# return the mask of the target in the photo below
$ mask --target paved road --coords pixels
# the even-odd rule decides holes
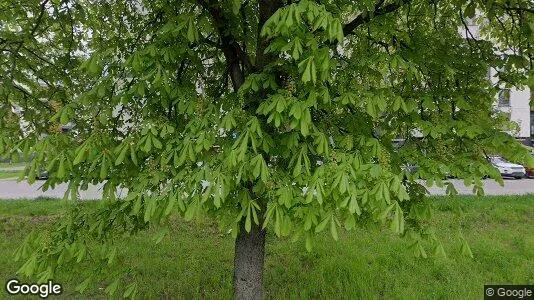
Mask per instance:
[[[0,171],[10,171],[8,172],[15,171],[22,171],[26,168],[23,166],[13,166],[9,167],[4,167],[0,168]]]
[[[20,182],[10,179],[8,180],[0,180],[0,199],[9,199],[28,198],[30,199],[39,197],[62,198],[67,190],[68,184],[63,184],[57,185],[54,189],[50,189],[44,192],[40,189],[44,181],[38,180],[31,185],[24,181]],[[79,192],[80,199],[97,199],[101,197],[103,184],[98,185],[90,185],[88,190]]]
[[[60,198],[64,196],[67,186],[66,184],[57,185],[55,189],[44,192],[39,189],[44,181],[37,181],[30,186],[27,182],[18,182],[15,180],[0,180],[0,199],[35,198],[40,196]],[[502,187],[493,180],[484,180],[485,195],[511,195],[534,194],[534,179],[512,180],[504,180],[504,186]],[[101,197],[102,191],[102,184],[95,186],[90,186],[87,191],[80,191],[80,199],[97,199]],[[455,186],[459,194],[466,195],[472,194],[472,187],[465,187],[462,180],[451,180]],[[428,190],[433,195],[445,195],[445,188],[430,187]],[[126,192],[122,192],[123,196]]]
[[[496,181],[487,179],[489,180],[484,180],[484,189],[485,195],[515,195],[534,194],[534,179],[522,179],[518,180],[514,179],[504,179],[504,186],[500,186]],[[452,182],[459,194],[464,195],[473,195],[473,186],[467,187],[464,185],[463,180],[449,180]],[[445,188],[439,188],[434,186],[429,188],[428,189],[431,195],[446,195]]]

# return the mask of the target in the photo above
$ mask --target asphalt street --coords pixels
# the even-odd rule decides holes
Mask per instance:
[[[63,197],[67,188],[67,184],[61,184],[57,186],[52,190],[48,190],[45,192],[41,191],[40,188],[44,181],[37,181],[31,185],[26,182],[18,182],[15,180],[0,180],[0,199],[9,199],[45,197],[59,198]],[[534,194],[534,179],[523,179],[519,180],[511,179],[504,179],[504,187],[492,180],[485,180],[484,185],[485,195],[513,195]],[[81,199],[100,199],[102,192],[102,185],[89,186],[88,190],[79,192]],[[451,180],[460,194],[465,195],[472,195],[472,187],[466,187],[461,180]],[[445,188],[434,187],[427,187],[431,195],[445,195]],[[122,191],[120,196],[125,196],[126,192]]]
[[[515,195],[534,194],[534,179],[528,179],[504,179],[504,186],[491,179],[484,180],[484,189],[485,195]],[[473,186],[467,187],[464,184],[463,180],[448,180],[452,182],[459,194],[464,195],[473,195]],[[431,187],[427,187],[431,195],[446,195],[445,188],[439,188],[435,186]]]
[[[0,199],[15,199],[24,198],[31,199],[39,197],[61,198],[65,195],[68,185],[64,184],[57,185],[54,189],[49,189],[43,192],[40,188],[45,181],[37,180],[31,185],[24,181],[19,182],[14,179],[12,180],[0,180]],[[98,199],[101,197],[103,184],[97,185],[90,185],[86,191],[79,191],[80,199]]]

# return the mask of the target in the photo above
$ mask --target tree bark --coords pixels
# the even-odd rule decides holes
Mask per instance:
[[[262,299],[263,276],[265,248],[265,240],[266,232],[260,226],[252,222],[251,232],[247,232],[244,227],[244,218],[240,223],[240,230],[235,242],[234,265],[234,293],[235,299],[239,300]]]

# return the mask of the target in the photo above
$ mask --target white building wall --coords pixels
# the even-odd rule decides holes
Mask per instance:
[[[503,106],[499,105],[498,95],[494,104],[495,109],[510,114],[510,120],[514,122],[519,126],[519,131],[509,133],[520,139],[525,139],[534,138],[534,128],[530,129],[533,124],[531,124],[531,109],[529,104],[531,95],[529,88],[525,87],[524,89],[510,88],[510,101],[509,106]],[[480,32],[479,26],[473,21],[469,19],[465,21],[467,26],[462,26],[458,28],[458,32],[463,38],[470,39],[481,39]],[[488,74],[489,76],[488,80],[496,86],[498,85],[497,71],[494,69],[490,69]]]
[[[510,103],[511,113],[510,117],[511,121],[516,122],[519,126],[519,131],[516,136],[522,138],[527,138],[531,136],[530,127],[530,120],[531,122],[530,113],[531,109],[529,104],[530,98],[530,90],[527,88],[520,90],[513,88],[510,91]]]
[[[531,137],[531,109],[529,104],[530,98],[530,92],[528,88],[523,89],[525,90],[520,90],[513,88],[510,91],[510,99],[509,106],[503,106],[499,104],[498,95],[494,105],[494,109],[509,114],[510,120],[518,125],[518,130],[514,132],[507,132],[510,134],[518,138],[525,139]]]
[[[519,89],[514,87],[510,89],[509,98],[509,106],[505,106],[499,105],[499,96],[497,95],[494,105],[495,109],[510,114],[510,121],[514,122],[518,125],[519,129],[517,132],[508,132],[518,138],[525,139],[529,139],[534,132],[531,132],[531,122],[530,94],[529,88]],[[489,74],[489,79],[495,86],[498,85],[497,71],[494,69],[490,69]]]

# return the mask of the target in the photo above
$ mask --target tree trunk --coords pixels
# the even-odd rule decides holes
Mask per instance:
[[[234,267],[234,295],[236,300],[262,299],[262,293],[265,245],[265,238],[266,232],[253,222],[252,223],[251,231],[247,232],[244,227],[244,218],[240,225],[240,230],[235,242]]]

